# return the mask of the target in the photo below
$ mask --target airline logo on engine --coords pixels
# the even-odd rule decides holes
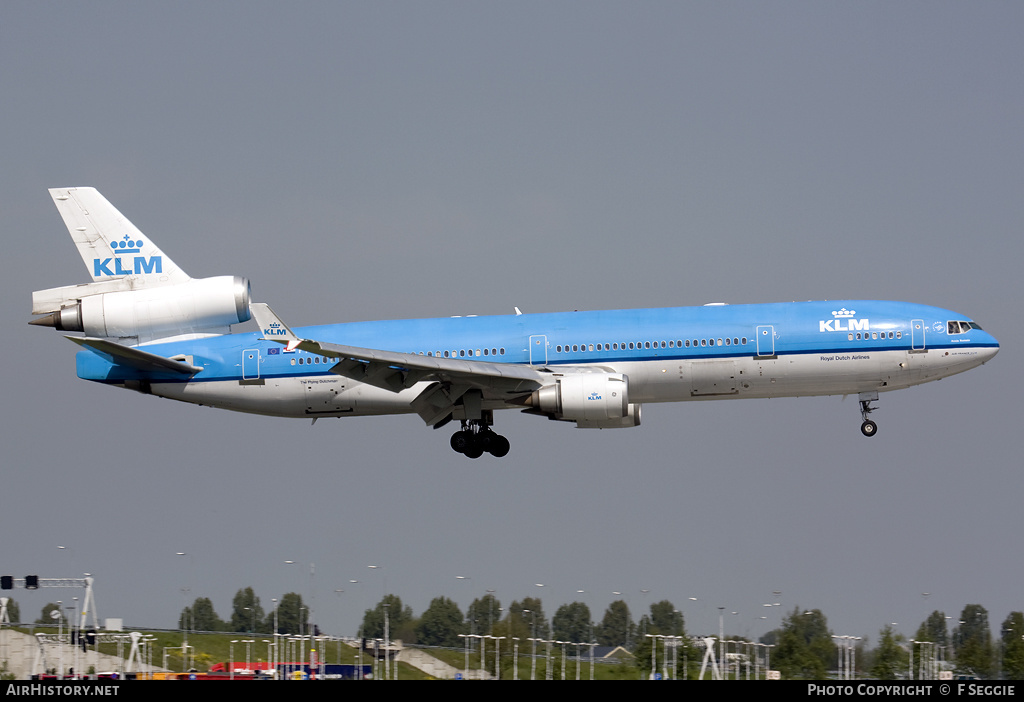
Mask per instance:
[[[594,401],[602,399],[602,395],[599,392],[595,391],[590,393],[587,397],[587,401]]]
[[[141,254],[145,242],[140,238],[134,240],[126,234],[123,239],[110,244],[114,256],[109,258],[94,258],[94,277],[136,275],[162,273],[162,256],[148,256],[139,255],[129,258],[127,254]]]
[[[833,320],[819,320],[819,332],[833,332],[864,331],[869,330],[869,319],[855,319],[856,311],[852,310],[848,310],[844,307],[837,311],[833,311]]]

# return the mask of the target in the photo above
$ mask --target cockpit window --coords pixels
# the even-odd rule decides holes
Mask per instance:
[[[970,332],[971,328],[981,330],[981,327],[975,323],[967,321],[949,321],[947,324],[947,331],[950,335]]]

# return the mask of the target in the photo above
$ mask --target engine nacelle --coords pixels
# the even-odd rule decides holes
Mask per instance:
[[[180,284],[148,288],[89,294],[88,285],[78,287],[85,295],[45,317],[32,320],[34,324],[54,327],[59,330],[83,332],[89,336],[108,338],[138,338],[140,343],[160,338],[195,333],[216,333],[229,331],[230,325],[247,321],[250,317],[249,305],[251,294],[248,280],[238,276],[221,276],[202,279],[192,279]]]
[[[554,384],[542,387],[533,393],[528,404],[541,412],[559,420],[575,421],[578,428],[615,428],[639,426],[641,417],[641,407],[628,402],[628,376],[621,374],[599,373],[582,373],[559,377]]]

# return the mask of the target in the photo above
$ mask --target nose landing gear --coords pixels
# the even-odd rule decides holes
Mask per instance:
[[[877,431],[877,424],[868,418],[868,415],[876,409],[871,406],[871,402],[878,400],[878,392],[871,392],[869,393],[860,393],[859,398],[863,422],[861,426],[861,431],[864,436],[870,437],[875,435]]]

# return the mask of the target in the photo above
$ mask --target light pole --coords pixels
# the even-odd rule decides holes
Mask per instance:
[[[263,669],[264,671],[274,679],[276,679],[276,668],[273,663],[274,659],[274,653],[276,650],[276,640],[272,641],[264,638],[263,642],[267,644],[267,667]]]
[[[252,669],[250,664],[251,658],[251,645],[256,640],[252,639],[246,639],[241,641],[246,644],[246,669],[247,673],[251,673]]]
[[[181,588],[183,605],[183,615],[186,620],[182,622],[183,636],[183,654],[185,657],[185,670],[189,669],[187,656],[188,648],[188,625],[187,616],[184,611],[188,607],[187,600],[187,595],[190,591],[191,576],[194,569],[194,558],[189,554],[185,552],[176,552],[175,555],[181,557],[188,556],[190,563],[190,574],[189,581],[185,586]]]
[[[489,633],[493,632],[494,625],[493,618],[495,597],[496,590],[488,589],[486,593],[488,597],[489,621],[488,631]]]
[[[531,680],[535,680],[536,662],[536,644],[537,640],[536,633],[536,612],[529,610],[521,610],[525,613],[531,613],[532,617],[532,624],[530,641],[532,642],[531,663]]]

